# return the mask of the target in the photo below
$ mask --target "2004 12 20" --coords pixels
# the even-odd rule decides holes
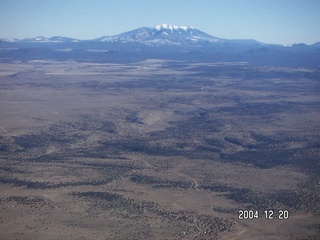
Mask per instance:
[[[289,211],[287,210],[273,210],[269,209],[271,210],[263,210],[261,215],[259,210],[239,210],[238,213],[238,219],[241,220],[245,220],[262,219],[266,219],[271,220],[275,219],[284,220],[289,219]]]

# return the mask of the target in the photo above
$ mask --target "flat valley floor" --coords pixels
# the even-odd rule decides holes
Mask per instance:
[[[255,66],[244,63],[195,63],[155,60],[124,64],[39,61],[0,63],[0,239],[235,239],[319,239],[320,233],[320,178],[320,94],[320,71],[316,69]]]

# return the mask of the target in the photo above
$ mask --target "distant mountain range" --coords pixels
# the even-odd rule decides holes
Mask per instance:
[[[0,38],[0,41],[9,42],[86,42],[90,41],[107,42],[137,42],[146,44],[151,45],[175,45],[190,44],[226,42],[240,42],[257,43],[264,44],[255,40],[241,39],[231,40],[219,38],[210,35],[206,33],[194,28],[190,26],[177,26],[166,24],[162,24],[154,27],[143,27],[139,28],[113,36],[103,36],[99,38],[90,40],[82,40],[78,39],[59,36],[55,36],[50,38],[40,36],[33,38],[18,39],[12,38]],[[283,45],[289,47],[295,45],[299,46],[308,45],[301,43],[297,44],[289,45]],[[311,46],[320,47],[320,42],[310,45]]]
[[[106,36],[96,39],[98,41],[111,41],[134,42],[138,42],[147,44],[152,45],[171,45],[194,44],[198,44],[201,42],[215,42],[223,40],[210,35],[194,28],[190,26],[187,27],[183,26],[180,27],[166,24],[161,24],[163,25],[158,25],[153,28],[145,27],[140,28],[127,32],[110,37]]]
[[[304,66],[309,65],[320,67],[320,42],[310,45],[301,43],[289,45],[271,44],[262,43],[255,40],[247,39],[224,39],[212,36],[190,26],[177,26],[166,24],[162,24],[154,27],[143,27],[116,35],[112,36],[103,36],[99,38],[90,40],[82,40],[71,38],[58,36],[47,38],[41,36],[33,38],[20,39],[8,38],[4,38],[0,39],[0,58],[3,61],[20,60],[47,59],[66,60],[71,59],[79,61],[138,61],[150,58],[156,58],[172,60],[203,61],[244,61],[256,64],[268,64]]]

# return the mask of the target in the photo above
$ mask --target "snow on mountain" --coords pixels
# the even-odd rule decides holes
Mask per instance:
[[[166,24],[156,25],[154,28],[144,27],[113,36],[104,36],[95,40],[102,41],[108,41],[135,42],[140,42],[151,45],[179,45],[187,43],[195,44],[199,42],[216,42],[223,39],[217,38],[205,33],[190,26],[177,26]]]
[[[14,38],[1,38],[0,41],[7,42],[15,42],[20,41],[18,39]]]
[[[42,36],[38,36],[34,38],[26,38],[20,41],[29,42],[50,42],[50,39]]]
[[[176,26],[168,24],[163,24],[155,26],[155,29],[161,31],[159,30],[166,29],[170,29],[171,31],[175,30],[182,29],[185,31],[190,28],[191,29],[193,29],[193,27],[189,26],[188,27],[184,26]]]
[[[57,36],[55,36],[48,39],[52,42],[79,42],[80,40],[72,38]]]
[[[104,36],[96,39],[90,40],[78,40],[78,39],[56,36],[49,38],[44,37],[40,36],[33,38],[26,38],[21,40],[15,39],[0,39],[3,42],[19,42],[50,43],[56,42],[60,43],[85,42],[104,42],[125,43],[129,42],[142,44],[152,46],[193,46],[197,47],[209,43],[220,43],[235,44],[239,43],[244,44],[249,44],[260,43],[254,40],[230,40],[218,38],[210,35],[195,28],[191,26],[178,26],[167,24],[161,24],[154,27],[143,27],[119,34],[112,36]]]
[[[55,37],[47,38],[42,36],[38,36],[34,38],[27,38],[20,40],[13,38],[6,38],[0,39],[1,41],[8,42],[79,42],[80,40],[72,38],[57,36],[53,36]]]

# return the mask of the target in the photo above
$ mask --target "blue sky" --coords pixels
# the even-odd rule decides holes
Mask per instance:
[[[114,1],[90,0],[0,0],[0,38],[10,37],[21,38],[40,36],[50,37],[55,36],[64,36],[82,39],[92,39],[107,35],[113,35],[144,26],[152,27],[158,24],[165,23],[176,25],[189,25],[217,37],[231,39],[255,39],[262,42],[269,43],[289,44],[303,42],[309,44],[320,41],[320,0],[142,0],[118,0]]]

